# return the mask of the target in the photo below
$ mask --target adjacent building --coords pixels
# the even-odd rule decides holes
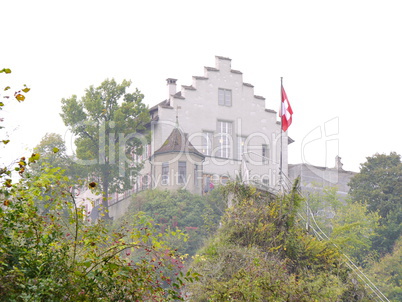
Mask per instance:
[[[342,199],[345,199],[350,189],[348,185],[351,179],[357,172],[348,171],[344,170],[342,166],[341,157],[336,156],[335,161],[335,165],[333,168],[316,166],[304,163],[300,164],[290,164],[288,171],[289,180],[293,182],[296,178],[300,178],[300,187],[303,193],[314,192],[319,192],[328,187],[335,187],[337,191],[337,195]]]

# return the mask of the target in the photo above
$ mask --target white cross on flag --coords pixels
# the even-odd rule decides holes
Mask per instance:
[[[281,93],[282,97],[281,108],[279,114],[279,115],[281,118],[282,129],[283,131],[287,131],[288,127],[291,125],[292,121],[292,116],[293,112],[289,102],[285,91],[282,85]]]

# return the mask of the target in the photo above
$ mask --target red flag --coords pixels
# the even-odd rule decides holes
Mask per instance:
[[[282,95],[281,109],[279,115],[281,118],[282,129],[283,131],[287,131],[288,127],[291,125],[292,121],[292,116],[293,112],[289,102],[285,91],[282,85],[282,91],[281,95]]]

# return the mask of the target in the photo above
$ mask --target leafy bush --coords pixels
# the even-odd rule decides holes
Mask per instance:
[[[30,179],[25,179],[2,190],[3,204],[0,208],[0,292],[2,301],[145,301],[163,301],[181,299],[180,288],[185,280],[181,277],[172,280],[171,276],[179,275],[183,265],[183,259],[168,246],[149,218],[140,212],[131,219],[131,223],[125,224],[111,232],[107,221],[101,220],[93,224],[86,223],[82,210],[77,205],[74,194],[69,191],[68,180],[59,168],[45,168],[42,174]],[[48,200],[46,212],[41,213],[36,206],[36,201]],[[193,277],[189,274],[188,280]]]
[[[330,243],[320,241],[303,230],[297,220],[297,213],[301,199],[295,189],[288,195],[276,197],[253,188],[236,183],[231,183],[226,188],[234,206],[227,210],[222,220],[222,226],[217,233],[194,257],[192,269],[201,275],[198,281],[187,286],[192,301],[370,301],[364,290],[356,281],[337,250]]]
[[[153,190],[146,191],[134,196],[126,215],[122,220],[127,220],[127,217],[141,211],[152,217],[161,233],[179,232],[186,235],[186,241],[179,241],[171,239],[170,243],[177,248],[180,253],[193,255],[197,249],[201,247],[205,239],[216,231],[221,217],[226,207],[226,202],[220,190],[216,189],[205,196],[195,195],[185,190],[181,190],[173,192],[169,191]]]

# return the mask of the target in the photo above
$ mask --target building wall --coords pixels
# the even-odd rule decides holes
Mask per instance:
[[[289,178],[292,182],[299,176],[302,190],[307,191],[321,190],[326,187],[336,187],[338,195],[344,198],[348,194],[349,190],[348,184],[350,180],[356,173],[351,171],[346,171],[342,169],[333,168],[321,167],[305,164],[293,164],[289,166]]]
[[[157,155],[152,160],[152,178],[153,188],[173,190],[185,189],[196,194],[202,194],[202,159],[198,156],[192,154],[180,153],[166,153]],[[178,168],[178,162],[186,162],[186,178],[184,183],[179,183],[178,178],[179,173]],[[162,163],[168,163],[168,178],[162,179]]]

